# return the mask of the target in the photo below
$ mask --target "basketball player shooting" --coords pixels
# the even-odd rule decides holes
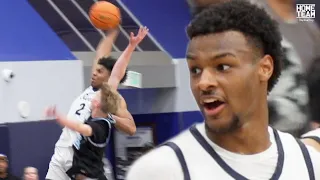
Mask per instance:
[[[291,180],[295,179],[304,180],[320,180],[320,153],[311,146],[306,145],[289,134],[278,131],[268,126],[268,109],[267,96],[276,83],[281,73],[281,62],[284,56],[281,44],[282,39],[277,25],[265,11],[247,1],[230,1],[213,5],[205,9],[194,17],[187,28],[189,40],[186,57],[190,74],[190,86],[194,97],[205,119],[203,123],[196,124],[169,141],[138,159],[131,167],[127,175],[127,180],[202,180],[206,179],[237,180]],[[314,136],[320,137],[319,132],[313,132]]]
[[[117,93],[116,89],[120,83],[125,81],[126,77],[126,70],[132,54],[137,45],[141,42],[148,32],[147,27],[141,27],[136,37],[132,32],[130,35],[130,40],[129,44],[117,61],[116,59],[110,57],[112,45],[118,34],[118,29],[110,30],[106,37],[102,39],[97,48],[96,53],[96,57],[93,63],[91,83],[91,86],[86,89],[72,104],[67,116],[69,118],[76,123],[78,127],[90,118],[91,114],[91,104],[95,96],[103,86],[103,83],[110,81],[109,82],[108,88]],[[55,180],[57,179],[66,180],[70,178],[66,173],[71,167],[73,163],[73,154],[74,156],[73,144],[79,140],[79,132],[75,131],[79,129],[69,128],[68,125],[63,128],[63,131],[55,146],[54,155],[52,156],[47,174],[46,179],[51,180]],[[128,110],[124,99],[119,93],[117,97],[119,106],[117,111],[111,116],[115,121],[114,126],[119,130],[130,135],[135,134],[136,128],[132,116]],[[103,101],[101,103],[101,107],[107,107],[103,104],[108,102]],[[104,135],[109,136],[106,132]]]

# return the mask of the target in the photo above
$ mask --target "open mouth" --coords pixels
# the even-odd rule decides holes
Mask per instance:
[[[205,100],[203,104],[204,110],[207,115],[213,115],[213,116],[218,114],[219,113],[223,110],[224,106],[225,103],[223,101],[215,100]]]
[[[212,110],[218,107],[223,104],[224,104],[224,102],[217,100],[213,102],[209,102],[205,103],[207,102],[204,103],[204,107],[209,110]]]

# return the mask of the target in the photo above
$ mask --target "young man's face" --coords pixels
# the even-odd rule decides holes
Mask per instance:
[[[95,70],[92,75],[91,82],[91,86],[95,88],[100,88],[103,82],[108,81],[108,80],[110,76],[110,72],[103,66],[99,64],[98,64],[96,69]]]
[[[187,60],[190,73],[190,82],[193,94],[205,118],[206,125],[209,130],[218,133],[223,133],[231,131],[246,123],[241,121],[252,114],[259,105],[259,99],[261,96],[266,98],[267,94],[260,94],[266,92],[268,78],[263,78],[260,71],[273,71],[273,65],[268,59],[266,64],[264,58],[260,59],[248,43],[246,38],[242,33],[235,31],[227,31],[225,32],[212,34],[204,36],[199,36],[192,39],[189,44],[187,51]]]

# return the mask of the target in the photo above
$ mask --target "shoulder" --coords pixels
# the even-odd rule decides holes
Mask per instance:
[[[292,135],[287,133],[279,132],[279,135],[281,138],[282,143],[290,149],[290,153],[297,154],[301,154],[301,150],[296,140]],[[306,146],[307,150],[308,150],[315,174],[316,179],[320,178],[320,152],[317,151],[314,147],[307,145]],[[298,161],[298,157],[296,156],[295,155],[296,161],[296,162]],[[305,161],[305,160],[303,157],[302,159]],[[288,153],[287,151],[286,153]]]
[[[119,93],[118,93],[120,104],[120,109],[122,109],[120,110],[127,109],[127,104],[123,96]]]
[[[118,94],[120,101],[120,103],[125,103],[126,104],[124,97],[119,93]]]
[[[158,180],[164,180],[162,179],[171,180],[183,180],[183,173],[179,162],[173,150],[169,147],[165,146],[161,146],[151,151],[137,160],[130,168],[127,175],[126,179],[131,180],[151,180],[149,179]]]
[[[156,148],[140,158],[131,166],[127,175],[127,180],[151,180],[149,179],[158,180],[164,180],[162,179],[171,180],[183,180],[184,177],[181,165],[176,154],[173,149],[168,146],[161,146]],[[188,149],[193,149],[189,147],[191,142],[192,143],[194,139],[189,131],[190,130],[185,130],[177,135],[177,136],[168,141],[175,143],[184,153]]]
[[[313,167],[315,175],[315,179],[320,179],[320,152],[316,150],[314,149],[316,148],[307,145],[307,148],[309,152]]]
[[[99,90],[95,90],[92,86],[87,87],[82,93],[81,93],[79,97],[80,97],[84,95],[92,95],[96,94]]]
[[[111,126],[109,122],[103,120],[100,120],[96,121],[92,121],[87,123],[92,129],[92,135],[89,137],[88,138],[92,141],[91,144],[93,144],[95,146],[100,146],[95,144],[98,143],[100,144],[106,142],[106,140],[110,134]]]
[[[302,135],[303,138],[310,137],[319,137],[320,139],[320,128],[313,130],[306,133]]]
[[[74,104],[88,103],[86,102],[90,103],[92,99],[96,94],[99,91],[94,91],[92,87],[91,86],[87,88],[73,101],[73,105]]]
[[[88,124],[92,129],[92,130],[97,133],[93,133],[95,134],[98,134],[109,130],[111,127],[111,123],[109,121],[105,120],[94,120],[96,121],[90,121],[85,123]]]
[[[313,147],[317,150],[320,151],[320,128],[318,128],[318,129],[310,131],[303,135],[302,136],[302,140],[304,143]]]

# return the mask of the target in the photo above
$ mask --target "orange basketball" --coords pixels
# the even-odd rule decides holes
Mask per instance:
[[[102,30],[106,30],[111,29],[116,27],[120,24],[121,18],[121,16],[119,8],[114,5],[113,4],[106,1],[98,1],[92,5],[89,12],[89,16],[92,23],[95,27]]]

